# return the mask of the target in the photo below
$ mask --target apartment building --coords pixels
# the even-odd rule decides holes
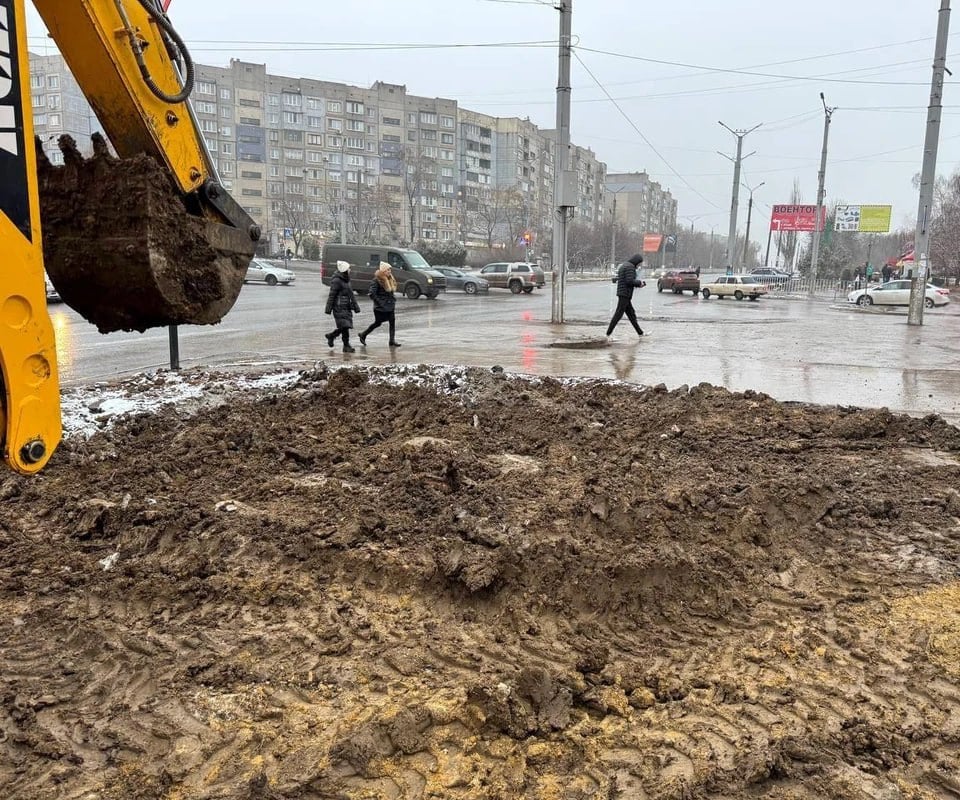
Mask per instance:
[[[615,197],[616,219],[631,234],[642,236],[645,233],[675,233],[677,229],[677,202],[669,191],[656,182],[651,180],[646,171],[636,173],[611,173],[606,175],[605,187],[606,189],[604,205],[609,211],[613,210]]]
[[[465,242],[479,247],[492,239],[508,245],[519,231],[531,231],[538,245],[547,246],[554,221],[555,131],[541,129],[528,119],[496,117],[460,108],[456,100],[412,95],[404,85],[379,81],[368,87],[270,74],[266,66],[233,58],[227,67],[197,65],[193,102],[200,128],[225,186],[264,230],[266,247],[274,253],[305,237],[334,238],[345,232],[348,240]],[[570,168],[577,173],[578,193],[577,218],[589,224],[602,224],[613,191],[618,193],[617,219],[639,233],[675,230],[676,201],[645,173],[606,174],[606,166],[591,149],[572,145]],[[53,161],[60,160],[54,141],[58,133],[70,133],[84,147],[98,123],[60,56],[30,56],[35,123]],[[510,204],[506,214],[488,206],[501,200]],[[492,232],[488,223],[492,215],[499,219]]]
[[[62,135],[67,134],[74,138],[81,152],[86,155],[92,154],[90,135],[100,129],[98,122],[82,91],[60,55],[41,55],[29,53],[31,98],[35,132],[42,142],[44,151],[53,164],[63,164],[63,157],[57,146],[57,139]]]

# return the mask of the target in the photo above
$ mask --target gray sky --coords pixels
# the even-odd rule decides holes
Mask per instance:
[[[807,0],[801,3],[748,0],[691,0],[685,3],[626,0],[574,0],[573,26],[579,59],[573,62],[572,138],[576,144],[591,147],[612,171],[647,170],[679,199],[679,216],[702,215],[695,228],[727,232],[733,165],[715,152],[734,153],[735,140],[717,121],[738,129],[765,123],[745,140],[744,180],[752,185],[767,183],[755,193],[753,240],[765,242],[771,204],[788,202],[793,179],[799,179],[805,202],[814,203],[824,120],[819,91],[835,107],[827,172],[827,202],[893,204],[894,226],[915,224],[917,196],[910,179],[920,170],[939,0]],[[464,107],[494,115],[528,117],[542,127],[554,127],[557,59],[558,12],[541,0],[350,0],[336,3],[301,0],[273,0],[266,4],[220,0],[173,0],[170,16],[201,64],[226,65],[232,57],[267,64],[269,72],[367,85],[379,79],[405,84],[413,94],[456,98]],[[960,73],[945,86],[939,172],[953,173],[960,158]],[[394,44],[398,43],[467,44],[543,42],[542,46],[483,48],[333,50],[330,43]],[[712,71],[599,54],[587,48],[649,59],[766,75]],[[960,53],[960,19],[954,18],[949,53]],[[585,66],[617,101],[629,122],[596,85]],[[43,33],[38,16],[30,11],[31,35]],[[746,192],[741,192],[740,229],[746,225]],[[812,80],[778,80],[776,76],[817,77]],[[41,50],[41,38],[30,38],[32,49]]]

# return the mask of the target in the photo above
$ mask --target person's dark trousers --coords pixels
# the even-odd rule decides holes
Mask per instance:
[[[618,298],[618,304],[613,316],[609,324],[606,335],[610,336],[625,313],[637,334],[642,336],[643,332],[638,323],[636,315],[630,298],[622,296]]]
[[[330,333],[326,334],[326,338],[330,347],[333,347],[333,343],[338,337],[342,338],[343,345],[346,347],[350,345],[350,328],[346,327],[338,328]]]
[[[389,343],[395,342],[395,331],[396,329],[395,312],[386,312],[374,310],[375,321],[369,325],[367,329],[360,335],[361,343],[367,338],[371,332],[380,327],[384,322],[388,322],[389,330]]]

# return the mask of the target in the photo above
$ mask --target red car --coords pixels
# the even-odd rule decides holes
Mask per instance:
[[[660,277],[657,282],[657,289],[659,293],[668,290],[676,294],[682,294],[683,291],[691,291],[694,296],[698,295],[700,288],[700,282],[699,277],[695,271],[691,270],[669,270]]]

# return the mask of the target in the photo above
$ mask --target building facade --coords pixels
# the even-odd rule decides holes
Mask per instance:
[[[470,247],[514,247],[528,242],[538,253],[548,250],[554,221],[555,131],[541,129],[528,119],[496,117],[460,108],[456,100],[410,95],[404,85],[379,81],[368,87],[270,74],[265,65],[233,59],[227,67],[197,65],[193,104],[202,133],[224,184],[264,231],[264,246],[270,253],[299,248],[305,238],[328,239],[345,235],[348,241],[465,243]],[[592,150],[572,145],[570,168],[576,172],[579,192],[576,218],[588,224],[603,224],[614,192],[618,193],[617,219],[636,233],[674,231],[677,207],[669,192],[642,173],[610,174]],[[35,124],[52,161],[61,161],[54,142],[58,133],[70,133],[84,149],[98,122],[60,56],[30,56]]]
[[[615,209],[615,219],[632,235],[641,236],[646,233],[665,234],[677,233],[677,202],[668,190],[650,178],[646,172],[636,173],[611,173],[606,175],[604,206],[610,214]]]

